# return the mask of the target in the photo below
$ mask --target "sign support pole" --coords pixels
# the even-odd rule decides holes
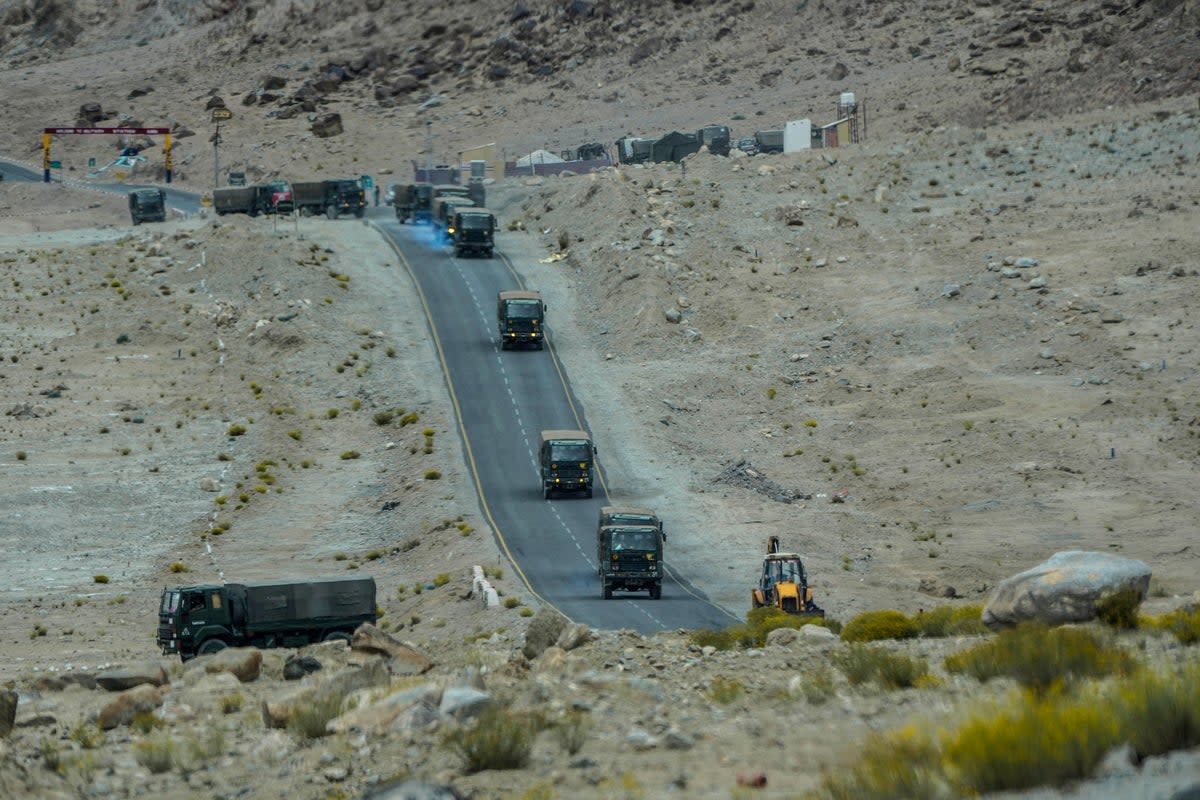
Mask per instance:
[[[43,182],[47,183],[51,182],[50,157],[50,152],[51,134],[48,132],[43,132]]]

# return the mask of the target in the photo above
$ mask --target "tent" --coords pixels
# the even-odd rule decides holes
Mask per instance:
[[[538,149],[516,160],[516,167],[528,167],[539,164],[556,164],[565,163],[564,159],[549,152],[543,149]]]

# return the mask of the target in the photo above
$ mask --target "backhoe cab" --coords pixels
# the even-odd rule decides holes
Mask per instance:
[[[798,554],[779,552],[779,536],[768,537],[767,549],[759,585],[752,590],[752,608],[775,607],[789,614],[808,616],[824,617],[825,612],[813,602],[813,590],[809,587],[801,558]]]

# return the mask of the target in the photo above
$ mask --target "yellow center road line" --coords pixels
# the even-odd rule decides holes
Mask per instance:
[[[467,456],[467,465],[481,505],[482,512],[492,529],[504,553],[528,591],[543,604],[553,608],[570,621],[569,616],[537,592],[513,555],[501,529],[493,516],[480,480],[478,470],[458,398],[437,330],[433,320],[427,299],[412,267],[395,240],[372,220],[371,225],[380,233],[399,259],[415,288],[432,337],[454,410],[457,423]]]

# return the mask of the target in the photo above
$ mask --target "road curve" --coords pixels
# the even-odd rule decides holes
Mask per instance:
[[[164,190],[168,207],[176,209],[188,215],[197,213],[200,208],[200,194],[164,185],[156,187]],[[41,172],[10,161],[0,160],[0,174],[4,181],[40,182],[44,179]],[[134,189],[146,187],[151,188],[152,184],[142,184],[107,182],[88,182],[71,180],[70,184],[78,188],[97,190],[125,196]]]
[[[552,428],[589,429],[553,349],[553,326],[548,326],[549,345],[545,351],[501,351],[495,319],[496,292],[525,287],[514,266],[500,253],[491,259],[453,257],[448,247],[432,245],[427,228],[404,226],[392,220],[375,222],[391,243],[419,291],[455,409],[466,458],[486,518],[496,532],[499,543],[530,590],[574,620],[602,629],[630,628],[646,634],[663,629],[721,627],[740,620],[713,603],[670,566],[670,540],[666,547],[667,577],[660,600],[651,600],[644,594],[618,594],[611,600],[603,601],[596,569],[595,529],[600,506],[610,502],[602,470],[605,442],[597,441],[601,470],[595,499],[542,500],[537,455],[539,431]]]

